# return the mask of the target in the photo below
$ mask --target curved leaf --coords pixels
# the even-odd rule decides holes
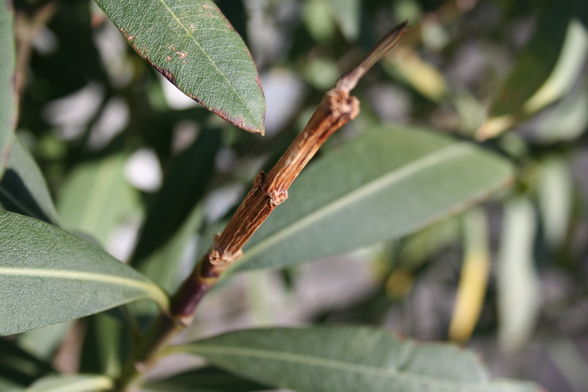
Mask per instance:
[[[463,216],[463,239],[464,255],[451,323],[449,330],[449,336],[453,341],[462,342],[469,340],[478,322],[483,306],[488,284],[491,261],[489,230],[489,223],[485,212],[480,209],[473,209]]]
[[[147,215],[141,228],[137,243],[131,259],[131,264],[138,266],[148,262],[149,257],[169,244],[180,231],[184,224],[190,221],[189,217],[197,204],[203,197],[214,171],[214,158],[221,145],[219,133],[212,130],[205,130],[193,144],[174,159],[166,169],[163,183],[160,189],[154,197],[149,207]]]
[[[43,174],[32,156],[20,142],[17,137],[14,137],[8,161],[8,166],[0,182],[0,205],[7,210],[19,213],[40,219],[50,223],[57,224],[57,213]]]
[[[9,149],[16,121],[15,76],[15,50],[13,30],[13,11],[10,1],[2,1],[0,4],[0,47],[2,50],[2,56],[0,56],[0,178],[8,160]]]
[[[119,153],[94,161],[78,165],[70,174],[61,189],[58,200],[58,209],[62,224],[66,228],[91,234],[103,244],[107,242],[112,231],[121,220],[130,214],[136,206],[138,198],[136,191],[128,182],[123,173],[128,156],[124,153]]]
[[[339,25],[344,36],[348,39],[356,39],[359,33],[360,27],[361,5],[361,1],[357,0],[330,0],[330,5],[331,5],[333,14]]]
[[[6,389],[2,383],[2,381],[22,386],[28,385],[38,378],[55,371],[50,364],[38,358],[22,348],[13,341],[9,341],[5,339],[0,339],[0,390],[5,391]]]
[[[268,387],[237,376],[217,368],[211,367],[203,367],[194,370],[190,370],[173,375],[166,379],[147,382],[144,386],[148,391],[175,392],[242,392],[265,391],[269,389]]]
[[[141,275],[95,246],[44,222],[9,212],[0,212],[0,296],[3,300],[0,304],[0,335],[8,335],[43,326],[88,315],[132,301],[143,298],[151,298],[164,308],[167,306],[167,298],[163,291]]]
[[[502,381],[492,381],[474,355],[448,345],[436,344],[417,344],[411,341],[398,339],[384,330],[358,327],[321,327],[317,328],[284,328],[256,329],[233,332],[206,339],[189,345],[179,347],[177,351],[186,351],[204,357],[211,363],[243,376],[267,384],[303,392],[355,392],[359,391],[382,392],[394,391],[399,392],[433,391],[438,392],[523,392],[539,391],[531,384]]]
[[[481,140],[496,136],[548,105],[566,95],[579,77],[588,54],[588,31],[577,18],[577,5],[575,1],[568,2],[555,2],[545,10],[538,23],[535,34],[519,56],[513,70],[505,82],[501,92],[497,97],[490,110],[490,117],[478,130],[477,137]]]
[[[275,212],[253,237],[238,268],[248,269],[273,268],[304,262],[348,251],[380,241],[405,235],[445,216],[463,209],[508,182],[512,174],[511,166],[504,160],[468,142],[455,142],[450,138],[416,129],[398,129],[382,128],[368,133],[325,157],[305,171],[290,190],[289,200]]]
[[[505,350],[514,351],[521,349],[526,342],[530,339],[541,311],[541,282],[534,263],[534,246],[536,231],[536,218],[533,206],[529,199],[521,197],[509,201],[506,205],[503,218],[498,259],[496,270],[499,329],[498,333],[500,343]]]
[[[212,0],[138,0],[130,2],[115,0],[96,0],[98,4],[120,30],[133,48],[164,76],[186,94],[226,120],[243,129],[256,133],[264,133],[264,124],[265,102],[254,63],[243,41]]]
[[[61,375],[57,376],[48,376],[37,381],[28,388],[27,387],[26,392],[93,392],[110,390],[113,386],[113,381],[108,377],[100,375]]]

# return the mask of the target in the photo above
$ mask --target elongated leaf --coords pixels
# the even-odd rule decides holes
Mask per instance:
[[[521,198],[509,201],[505,208],[497,269],[498,308],[499,314],[499,337],[501,345],[507,350],[513,351],[521,348],[528,340],[532,333],[540,311],[540,282],[534,264],[533,250],[536,227],[536,218],[532,205],[528,199]]]
[[[16,121],[15,72],[15,50],[13,30],[13,11],[11,1],[4,1],[0,3],[0,48],[2,51],[2,56],[0,56],[0,179],[7,162],[9,149]]]
[[[22,392],[26,390],[20,385],[4,379],[0,377],[0,390],[7,392]]]
[[[574,182],[570,168],[568,164],[563,158],[555,157],[551,157],[542,162],[539,178],[537,193],[540,210],[542,217],[544,235],[547,242],[553,249],[557,250],[565,241],[569,228],[569,223],[572,216],[573,206]]]
[[[325,41],[332,36],[336,28],[333,9],[333,5],[327,0],[308,0],[304,2],[302,10],[302,18],[311,36],[316,40],[320,42]]]
[[[534,139],[541,143],[547,144],[573,140],[577,138],[588,129],[588,113],[585,109],[588,105],[588,88],[586,88],[574,94],[569,94],[564,97],[544,114],[541,117],[534,134]]]
[[[400,243],[398,248],[395,266],[406,269],[415,270],[421,266],[445,248],[456,242],[459,235],[459,220],[455,217],[451,217],[426,227],[412,234]]]
[[[151,298],[164,308],[168,305],[166,295],[156,286],[134,270],[113,258],[97,247],[44,222],[9,212],[0,212],[0,296],[3,300],[0,304],[0,335],[8,335],[94,313],[141,298]]]
[[[442,73],[432,65],[428,63],[421,57],[417,51],[411,48],[403,46],[399,46],[384,59],[383,63],[384,69],[394,76],[398,76],[402,79],[419,93],[428,98],[434,101],[439,101],[447,95],[449,88],[446,80]]]
[[[146,219],[140,231],[138,242],[131,260],[132,264],[138,266],[145,262],[148,257],[170,241],[188,219],[190,214],[204,194],[214,169],[214,158],[220,146],[220,138],[218,132],[210,131],[205,131],[192,146],[175,158],[166,170],[163,184],[150,206]]]
[[[133,48],[162,74],[183,92],[223,118],[241,128],[256,133],[264,133],[264,122],[265,103],[254,63],[244,43],[212,0],[138,0],[130,2],[115,0],[95,0],[120,30]]]
[[[52,359],[54,354],[66,335],[71,329],[74,324],[72,321],[56,324],[24,332],[18,336],[19,345],[38,357],[48,361]]]
[[[244,269],[275,268],[321,258],[410,233],[471,204],[507,183],[512,175],[510,165],[502,159],[484,151],[470,143],[460,142],[422,130],[381,128],[368,133],[327,156],[304,172],[291,189],[288,201],[278,208],[253,238],[240,265]]]
[[[198,228],[202,222],[203,214],[201,208],[197,207],[188,215],[185,223],[174,233],[175,235],[150,255],[138,268],[144,275],[151,279],[170,293],[177,287],[181,277],[180,267],[187,247],[191,240],[193,239]]]
[[[411,341],[401,341],[384,330],[356,327],[323,327],[319,328],[280,328],[247,330],[229,333],[207,339],[179,348],[206,358],[209,362],[235,373],[273,386],[293,389],[299,392],[355,392],[359,391],[382,392],[434,391],[439,392],[522,392],[539,391],[534,385],[503,381],[491,381],[486,371],[473,355],[451,346],[438,344],[416,344]]]
[[[41,360],[22,348],[13,341],[9,341],[0,339],[0,380],[7,382],[13,383],[17,385],[26,386],[38,378],[54,371],[51,365]],[[5,391],[0,381],[0,390]]]
[[[124,168],[127,158],[126,154],[117,154],[100,160],[81,165],[74,170],[61,189],[58,201],[58,208],[62,224],[69,229],[73,229],[88,233],[100,240],[103,244],[107,242],[109,235],[118,222],[133,209],[136,203],[136,192],[126,180],[124,174]]]
[[[0,183],[0,205],[5,209],[23,214],[43,220],[54,224],[58,222],[56,210],[44,177],[34,159],[17,138],[14,138],[9,157],[8,166]]]
[[[96,392],[110,390],[113,386],[113,381],[106,376],[96,375],[63,375],[61,376],[49,376],[37,381],[28,388],[25,392]]]
[[[130,334],[122,336],[124,332],[132,332],[130,326],[122,323],[106,313],[102,313],[93,316],[88,319],[86,335],[82,352],[80,363],[80,371],[84,373],[95,373],[104,374],[113,377],[120,374],[121,360],[128,355],[128,342],[133,339]]]
[[[333,13],[344,35],[348,39],[356,39],[359,33],[361,10],[361,1],[357,0],[329,0],[331,4]]]
[[[479,209],[474,209],[465,214],[463,221],[464,251],[464,257],[459,284],[457,291],[454,310],[449,332],[450,338],[455,341],[466,341],[470,338],[479,319],[484,301],[488,281],[490,266],[490,260],[488,220],[484,212]]]
[[[519,57],[514,69],[506,81],[502,91],[496,100],[490,111],[490,118],[478,129],[478,138],[483,139],[496,136],[517,123],[567,94],[582,71],[582,67],[588,55],[588,31],[576,17],[575,9],[578,5],[575,0],[568,2],[553,2],[554,6],[547,9],[544,13],[536,30],[536,34]]]
[[[217,368],[211,367],[204,367],[198,369],[186,371],[172,376],[166,379],[149,382],[144,387],[150,391],[173,392],[237,392],[264,391],[270,389],[262,385],[237,376]]]
[[[512,71],[504,83],[502,90],[496,99],[491,111],[491,116],[498,116],[511,113],[520,108],[537,91],[547,78],[556,64],[565,39],[572,11],[571,2],[555,2],[544,8],[532,38],[520,54]]]

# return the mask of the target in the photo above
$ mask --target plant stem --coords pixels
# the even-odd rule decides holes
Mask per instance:
[[[288,189],[325,141],[335,132],[359,114],[359,100],[349,94],[363,75],[397,43],[406,30],[406,22],[397,27],[385,37],[359,65],[339,79],[335,87],[327,92],[304,129],[294,140],[271,170],[267,173],[261,172],[257,175],[251,188],[221,234],[216,236],[211,248],[196,265],[190,276],[186,279],[172,298],[170,315],[161,314],[143,339],[142,344],[125,365],[118,383],[119,390],[125,390],[134,383],[141,373],[148,369],[159,352],[176,333],[191,324],[197,306],[203,297],[218,280],[224,270],[242,257],[244,245],[265,221],[277,206],[284,202],[288,196]]]

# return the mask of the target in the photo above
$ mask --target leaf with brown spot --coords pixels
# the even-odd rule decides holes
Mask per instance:
[[[119,29],[132,47],[157,70],[187,95],[224,119],[237,126],[250,132],[264,134],[265,101],[255,65],[247,48],[241,38],[212,0],[136,0],[131,2],[115,0],[95,0]]]

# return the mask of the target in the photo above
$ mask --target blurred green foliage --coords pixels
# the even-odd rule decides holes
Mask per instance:
[[[52,222],[100,244],[119,259],[127,261],[170,291],[190,269],[196,254],[205,252],[205,243],[234,208],[256,172],[273,161],[300,130],[323,93],[395,24],[408,19],[412,27],[399,48],[374,69],[354,92],[361,100],[362,115],[325,145],[327,153],[381,124],[397,127],[422,126],[472,142],[511,161],[516,173],[510,188],[476,210],[488,236],[483,242],[491,264],[478,315],[472,318],[471,336],[461,337],[487,361],[495,375],[530,379],[555,392],[582,392],[582,374],[588,371],[588,91],[588,3],[584,0],[556,1],[478,0],[220,0],[216,2],[250,48],[259,70],[267,101],[266,134],[263,138],[237,130],[183,96],[135,53],[97,6],[88,0],[16,0],[14,6],[17,48],[16,71],[25,82],[20,98],[16,139],[0,185],[0,203],[5,209]],[[456,292],[464,289],[459,277],[468,260],[468,235],[459,224],[462,216],[454,216],[401,238],[348,257],[361,259],[351,272],[340,266],[342,285],[329,290],[332,272],[322,273],[329,263],[291,267],[283,271],[254,272],[271,282],[266,296],[254,296],[256,279],[241,278],[233,291],[226,285],[211,294],[210,302],[229,310],[208,313],[205,306],[192,337],[236,326],[263,324],[258,315],[271,308],[275,321],[376,324],[419,339],[447,340]],[[73,355],[73,367],[114,373],[120,364],[107,361],[118,346],[124,323],[141,323],[132,315],[107,314],[88,319],[89,331],[81,360]],[[0,388],[28,385],[36,378],[72,365],[55,354],[67,345],[55,345],[45,361],[26,353],[19,364],[11,354],[24,350],[16,344],[36,339],[26,334],[15,340],[0,339]],[[41,10],[52,7],[48,24],[33,28]],[[100,359],[87,354],[98,341],[106,347]],[[354,285],[363,274],[368,282],[354,290]],[[58,333],[67,337],[78,327],[73,326]],[[109,336],[96,333],[104,324]],[[30,55],[23,63],[18,57],[27,51]]]

